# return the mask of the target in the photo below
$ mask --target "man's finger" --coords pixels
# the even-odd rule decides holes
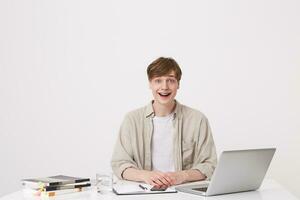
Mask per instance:
[[[167,175],[169,174],[164,173],[160,173],[160,176],[164,179],[164,183],[169,186],[173,184],[172,183],[171,178]]]
[[[155,179],[152,179],[153,182],[160,186],[165,184],[157,177],[153,178]]]
[[[167,174],[163,174],[164,179],[167,181],[168,181],[168,182],[171,186],[172,182],[172,178]]]
[[[162,176],[160,178],[159,176],[159,180],[162,182],[164,183],[162,184],[169,186],[170,185],[169,181],[168,181]]]
[[[157,187],[158,186],[154,181],[150,179],[150,180],[146,182],[148,184],[154,186],[152,187]]]

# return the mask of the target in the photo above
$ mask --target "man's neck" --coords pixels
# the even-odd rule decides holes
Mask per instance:
[[[155,116],[162,117],[166,116],[172,113],[174,110],[176,106],[175,100],[170,103],[165,105],[157,103],[158,102],[154,101],[153,106],[154,111],[155,115]]]

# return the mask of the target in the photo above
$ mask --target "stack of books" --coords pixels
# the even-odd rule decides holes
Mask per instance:
[[[74,177],[62,175],[56,175],[58,176],[53,176],[41,178],[23,179],[21,181],[23,186],[23,190],[24,194],[36,196],[43,196],[50,197],[59,195],[72,193],[84,191],[88,189],[91,185],[90,179],[88,178],[84,178]]]

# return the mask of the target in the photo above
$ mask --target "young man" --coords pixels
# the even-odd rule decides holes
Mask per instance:
[[[127,114],[121,126],[119,134],[114,150],[111,162],[112,168],[115,174],[121,179],[144,182],[157,187],[166,187],[191,181],[203,180],[211,177],[216,165],[217,161],[215,146],[207,118],[201,112],[183,105],[176,101],[175,98],[181,78],[182,73],[180,67],[174,59],[161,57],[151,63],[147,69],[149,84],[151,90],[154,98],[149,105],[131,112]]]

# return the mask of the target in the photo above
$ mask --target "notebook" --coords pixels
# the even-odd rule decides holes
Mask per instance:
[[[175,193],[177,192],[174,187],[170,187],[165,190],[161,191],[153,191],[151,190],[152,186],[147,184],[137,183],[139,182],[125,181],[118,181],[117,183],[113,185],[113,192],[117,194],[118,195],[131,195],[150,194],[154,194],[171,193]]]

